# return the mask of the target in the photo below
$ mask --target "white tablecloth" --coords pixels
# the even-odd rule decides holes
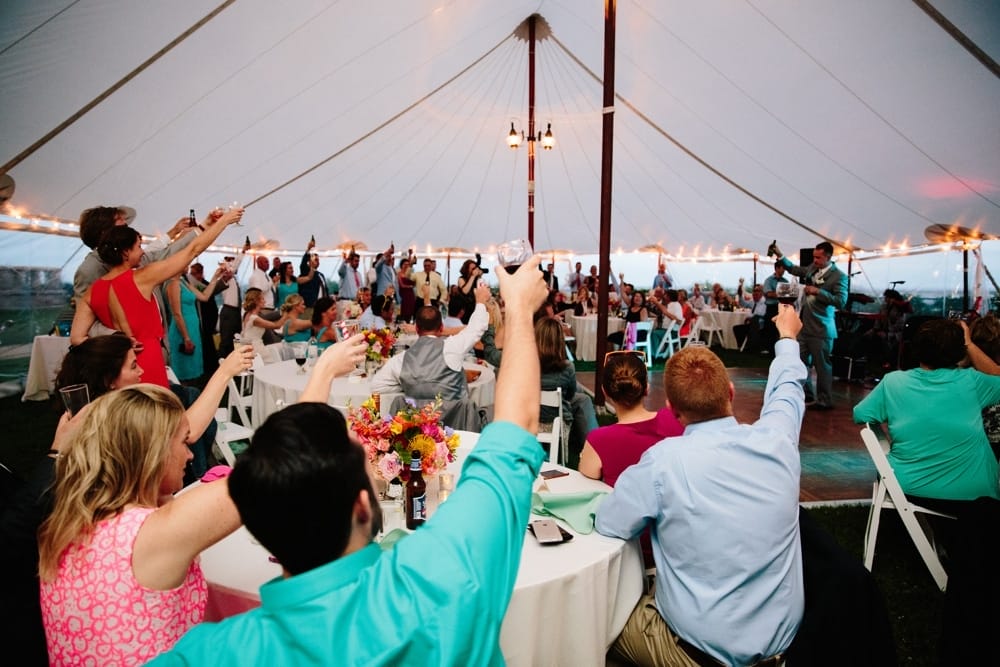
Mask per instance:
[[[54,379],[69,348],[69,337],[41,335],[34,338],[22,401],[33,400],[46,400],[54,389]]]
[[[571,316],[567,318],[576,339],[576,358],[582,361],[592,361],[596,360],[597,315],[578,316]],[[608,317],[608,334],[623,330],[625,326],[624,319],[617,317]]]
[[[542,547],[526,532],[521,561],[511,601],[501,629],[500,645],[508,666],[554,665],[604,666],[606,649],[620,632],[641,595],[643,564],[637,540],[627,542],[593,533],[586,535],[575,534],[572,541],[555,546]],[[259,586],[281,574],[280,566],[269,561],[266,551],[242,528],[201,555],[201,566],[209,583],[209,601],[207,620],[214,620],[259,606]],[[594,490],[610,490],[604,483],[585,478],[575,471],[546,483],[552,494]],[[458,460],[449,466],[449,471],[458,476],[466,454],[475,444],[479,434],[462,432]],[[436,492],[432,481],[427,489],[432,510],[436,504]],[[559,468],[546,462],[542,469]]]
[[[746,311],[738,311],[734,312],[711,310],[705,309],[699,312],[698,317],[702,319],[702,327],[711,326],[721,328],[721,334],[722,346],[727,349],[737,349],[739,345],[732,327],[744,324],[747,318],[751,316],[750,312]]]
[[[276,401],[281,400],[287,405],[295,403],[306,385],[309,374],[298,374],[299,368],[293,359],[265,365],[255,371],[255,384],[252,405],[255,417],[255,423],[260,424],[271,414],[276,411]],[[358,406],[371,395],[371,380],[358,375],[336,378],[332,383],[327,403],[333,406]],[[480,371],[480,377],[469,384],[470,397],[481,409],[493,405],[495,390],[495,374],[490,366],[467,361],[464,367]],[[381,398],[382,409],[388,409],[397,394],[383,394]]]

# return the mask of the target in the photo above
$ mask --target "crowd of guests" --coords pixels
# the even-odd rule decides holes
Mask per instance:
[[[888,664],[895,659],[878,593],[859,561],[818,537],[799,507],[799,433],[807,405],[830,409],[831,315],[846,299],[846,279],[832,261],[833,247],[820,242],[808,267],[793,266],[777,249],[774,275],[749,289],[676,290],[662,265],[648,294],[613,276],[610,283],[627,323],[655,320],[686,334],[703,308],[745,308],[752,344],[774,355],[758,421],[740,425],[733,415],[734,388],[720,359],[705,346],[686,346],[669,358],[664,375],[666,405],[648,406],[649,374],[627,333],[604,361],[602,386],[617,422],[598,428],[593,403],[579,386],[567,353],[565,313],[588,313],[600,286],[595,266],[586,277],[579,262],[560,288],[553,266],[532,257],[515,274],[498,273],[499,296],[484,283],[480,261],[463,262],[456,284],[448,289],[429,258],[416,273],[412,250],[396,263],[392,245],[362,274],[357,252],[345,253],[333,294],[310,243],[296,275],[292,263],[255,256],[251,282],[244,291],[234,278],[249,248],[222,263],[208,281],[196,259],[243,210],[212,211],[198,235],[179,221],[166,248],[143,250],[127,209],[107,207],[84,212],[80,236],[93,251],[76,275],[77,311],[57,386],[86,383],[93,401],[76,415],[63,415],[47,458],[3,510],[4,563],[8,565],[0,628],[23,645],[27,662],[57,664],[201,664],[205,663],[488,664],[503,662],[497,638],[517,573],[534,482],[545,454],[534,435],[559,412],[540,408],[540,391],[560,387],[570,448],[580,452],[579,471],[614,487],[596,512],[595,528],[607,536],[641,540],[647,564],[656,575],[609,652],[609,664],[734,665],[835,664],[841,637],[820,618],[831,609],[850,609],[856,664]],[[887,378],[854,408],[854,420],[887,422],[893,443],[889,456],[905,493],[959,519],[941,532],[954,563],[945,611],[943,654],[971,662],[996,623],[992,541],[1000,498],[996,447],[1000,437],[1000,324],[986,317],[971,328],[948,319],[925,323],[913,341],[919,367]],[[339,411],[326,405],[332,378],[352,372],[368,350],[362,336],[340,333],[334,323],[347,317],[376,328],[412,320],[416,341],[375,373],[371,389],[420,401],[445,399],[445,416],[457,428],[482,431],[446,510],[389,552],[373,542],[382,521],[367,462]],[[231,379],[252,365],[254,345],[232,348],[235,335],[248,342],[314,340],[322,351],[299,401],[266,419],[232,472],[208,470],[213,416]],[[282,577],[262,588],[262,608],[216,623],[203,623],[208,592],[197,554],[244,524],[282,566]],[[494,410],[489,415],[471,401],[463,364],[475,353],[498,368]],[[803,280],[799,307],[778,306],[776,292],[787,271]],[[475,618],[475,632],[458,632],[429,618]],[[167,380],[167,358],[185,385]],[[207,376],[200,391],[187,385]],[[922,401],[937,409],[913,410]]]

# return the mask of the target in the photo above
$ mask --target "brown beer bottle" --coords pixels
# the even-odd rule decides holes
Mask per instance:
[[[414,530],[426,521],[426,484],[421,473],[421,456],[419,451],[411,452],[410,475],[406,488],[404,509],[407,529]]]

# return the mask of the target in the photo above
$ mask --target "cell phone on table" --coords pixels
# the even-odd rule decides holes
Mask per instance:
[[[568,476],[569,472],[556,469],[551,469],[540,472],[540,476],[546,480],[548,480],[564,476]]]
[[[560,544],[573,539],[573,535],[557,524],[554,520],[548,519],[543,519],[530,522],[528,527],[538,542],[542,545]]]

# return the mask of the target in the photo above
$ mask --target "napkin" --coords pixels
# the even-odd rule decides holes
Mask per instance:
[[[551,516],[564,521],[576,532],[582,534],[588,534],[593,531],[596,512],[607,492],[581,492],[557,494],[551,493],[532,493],[532,513],[542,516]]]
[[[388,550],[394,547],[396,543],[409,535],[409,532],[400,528],[396,528],[384,535],[384,536],[379,544],[382,550]]]

